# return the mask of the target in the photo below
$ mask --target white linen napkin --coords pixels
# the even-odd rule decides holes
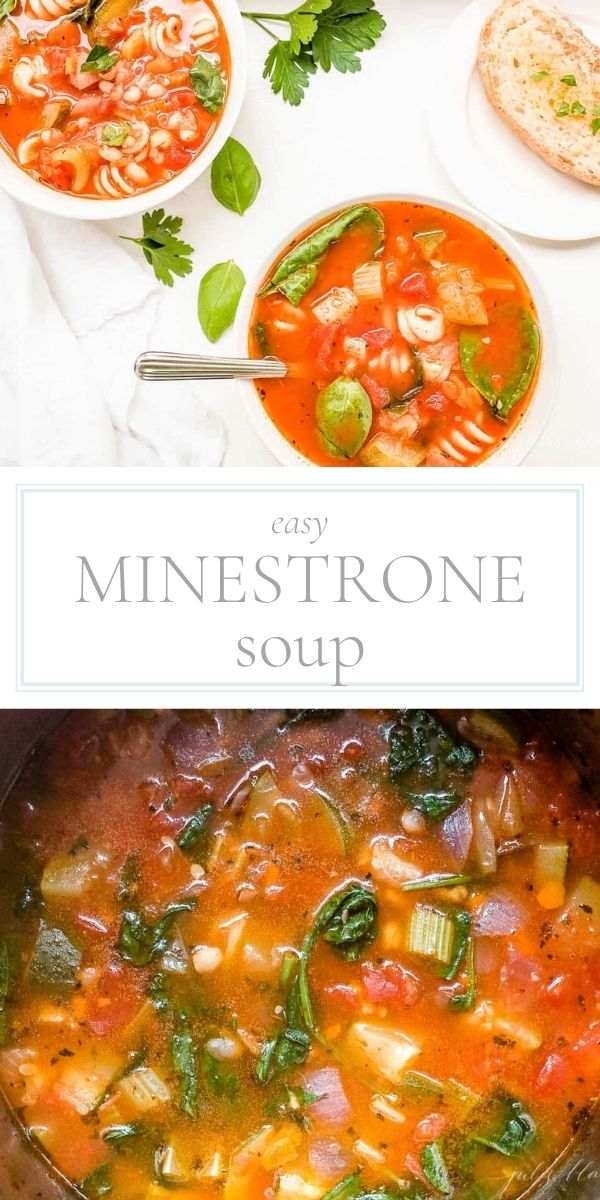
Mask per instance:
[[[190,384],[140,384],[133,375],[133,361],[146,348],[176,349],[172,324],[176,319],[176,306],[150,273],[114,236],[96,224],[64,220],[23,208],[0,191],[0,269],[6,306],[0,326],[0,466],[217,466],[223,461],[226,439],[224,426]]]

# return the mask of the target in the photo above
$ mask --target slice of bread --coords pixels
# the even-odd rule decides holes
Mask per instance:
[[[491,104],[526,143],[555,168],[582,181],[600,187],[600,49],[592,43],[572,20],[554,7],[545,8],[529,0],[504,0],[486,21],[481,34],[478,61],[482,81]]]

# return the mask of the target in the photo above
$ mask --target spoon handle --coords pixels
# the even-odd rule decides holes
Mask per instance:
[[[275,379],[284,378],[287,373],[287,366],[279,359],[271,357],[256,360],[250,359],[224,358],[154,351],[148,351],[139,356],[135,363],[135,374],[141,379],[148,381],[216,380],[233,379]]]

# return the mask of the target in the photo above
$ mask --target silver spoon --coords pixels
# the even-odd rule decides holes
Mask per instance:
[[[279,359],[272,357],[266,357],[262,359],[224,358],[153,351],[148,351],[139,356],[135,363],[135,374],[141,379],[148,381],[214,380],[235,379],[283,379],[287,373],[287,366]]]

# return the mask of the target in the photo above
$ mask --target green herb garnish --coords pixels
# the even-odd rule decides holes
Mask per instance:
[[[343,73],[355,73],[361,69],[360,54],[374,46],[386,27],[384,19],[374,7],[374,0],[308,0],[288,13],[243,12],[242,15],[253,22],[275,39],[265,61],[263,77],[270,80],[272,90],[293,107],[302,102],[311,77],[319,68],[326,72],[333,68]],[[277,22],[287,23],[289,38],[280,40],[269,27]]]
[[[105,73],[114,67],[119,59],[119,55],[115,52],[111,52],[109,48],[100,44],[96,44],[92,49],[80,68],[82,72],[88,72]]]
[[[587,113],[587,109],[581,102],[577,101],[571,105],[571,115],[578,116],[585,116]]]
[[[163,208],[150,213],[145,213],[142,218],[143,236],[138,238],[121,235],[122,238],[140,246],[148,263],[152,266],[157,279],[168,287],[173,286],[174,276],[183,277],[189,274],[192,270],[191,256],[194,252],[192,246],[187,244],[176,236],[180,232],[183,222],[181,217],[165,216]]]
[[[591,124],[592,134],[594,137],[600,129],[600,106],[595,106],[593,110],[593,119]]]
[[[577,87],[577,82],[576,78],[573,74],[562,76],[560,82],[561,82],[570,87]]]
[[[541,81],[549,75],[549,71],[544,69],[543,69],[536,72],[531,75],[531,79],[536,82]]]
[[[570,104],[566,101],[562,101],[559,105],[556,111],[555,116],[558,118],[562,118],[570,115]]]
[[[450,1181],[449,1171],[445,1159],[441,1143],[437,1140],[423,1147],[421,1154],[421,1166],[426,1177],[436,1192],[447,1196],[451,1195],[453,1188]]]

